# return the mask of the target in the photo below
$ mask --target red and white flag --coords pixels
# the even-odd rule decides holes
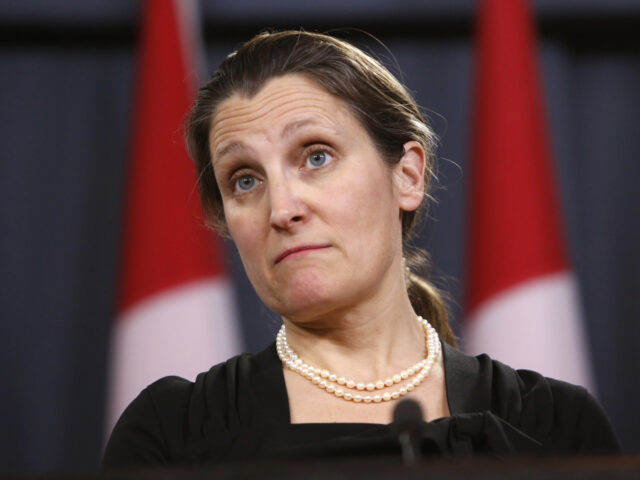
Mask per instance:
[[[183,121],[192,103],[197,86],[200,51],[195,33],[199,31],[195,16],[195,3],[190,0],[149,0],[144,2],[139,42],[140,46],[132,141],[132,156],[129,164],[125,208],[118,316],[113,329],[111,352],[107,426],[109,431],[126,406],[148,384],[163,376],[175,374],[192,379],[200,372],[238,352],[240,344],[234,321],[231,285],[225,271],[225,261],[221,242],[203,227],[194,168],[188,158],[183,137]]]
[[[577,284],[569,262],[558,194],[554,179],[539,76],[536,65],[535,34],[533,19],[525,0],[483,0],[479,4],[472,153],[467,272],[467,318],[463,324],[465,350],[474,354],[484,352],[514,367],[536,370],[543,374],[592,388],[588,351],[582,322]]]

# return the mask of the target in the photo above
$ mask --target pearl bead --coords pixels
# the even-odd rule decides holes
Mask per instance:
[[[335,391],[335,387],[333,385],[329,384],[328,384],[326,388],[327,392],[329,393],[333,393]]]
[[[357,390],[361,391],[365,389],[365,384],[363,383],[358,383],[356,386]]]
[[[363,397],[364,402],[367,403],[371,403],[373,399],[370,395],[367,395]]]
[[[371,383],[368,383],[366,386],[366,390],[368,391],[372,391],[376,388],[375,384]]]
[[[403,370],[400,375],[403,380],[405,380],[407,379],[409,375],[407,371],[405,370]]]
[[[384,382],[385,386],[387,386],[388,387],[393,385],[393,379],[391,378],[387,378]]]
[[[328,370],[324,369],[320,372],[321,377],[326,379],[327,378],[329,377],[329,373]]]
[[[395,391],[391,393],[391,399],[398,399],[400,395],[399,394],[397,391]]]
[[[323,380],[317,385],[321,388],[324,389],[327,387],[327,382]]]
[[[355,386],[355,382],[352,380],[348,380],[346,383],[347,388],[353,389]]]
[[[343,398],[348,401],[351,401],[353,399],[353,395],[352,394],[347,392],[347,393],[344,394]]]
[[[354,402],[359,403],[363,400],[363,397],[360,395],[356,394],[355,396],[354,394],[353,400]]]
[[[373,401],[376,403],[380,403],[382,400],[382,396],[380,395],[376,395],[373,397]]]
[[[337,378],[336,374],[330,374],[329,376],[329,380],[332,382],[336,382]]]
[[[387,401],[391,400],[391,395],[387,392],[386,392],[382,395],[382,399],[385,401]]]
[[[338,397],[342,397],[344,394],[343,390],[340,388],[339,388],[335,390],[334,394]]]
[[[344,385],[346,383],[346,379],[344,377],[340,377],[337,379],[337,383],[340,385]]]
[[[400,375],[398,374],[397,374],[392,377],[393,378],[393,382],[395,383],[399,383],[401,380],[402,379]]]
[[[379,380],[378,380],[375,385],[376,389],[381,389],[385,386],[383,381]]]

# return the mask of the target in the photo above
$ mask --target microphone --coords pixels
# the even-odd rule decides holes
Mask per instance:
[[[392,430],[397,437],[401,447],[403,461],[405,465],[410,465],[416,463],[420,458],[420,432],[423,419],[423,415],[421,407],[416,401],[409,399],[403,399],[396,407],[393,414]]]

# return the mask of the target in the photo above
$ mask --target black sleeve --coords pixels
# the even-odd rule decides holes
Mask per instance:
[[[594,398],[585,388],[557,380],[543,377],[536,373],[520,370],[518,373],[525,386],[523,393],[523,416],[525,428],[535,433],[544,446],[545,453],[571,455],[614,454],[622,452],[619,443],[605,412]]]
[[[582,454],[608,454],[621,453],[621,448],[616,435],[606,414],[594,398],[585,390],[585,395],[582,410],[578,418],[576,425],[575,437],[577,441],[576,449],[575,453]]]
[[[102,468],[113,468],[172,464],[174,453],[185,438],[187,407],[193,383],[178,377],[166,377],[154,383],[142,391],[125,410],[116,424],[111,434],[102,459]]]

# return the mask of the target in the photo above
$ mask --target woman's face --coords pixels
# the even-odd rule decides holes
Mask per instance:
[[[252,99],[235,95],[223,102],[216,111],[213,119],[210,141],[215,176],[222,195],[224,212],[229,231],[238,249],[248,276],[259,295],[269,307],[286,317],[304,322],[305,318],[331,313],[375,298],[389,282],[403,275],[399,265],[402,247],[400,213],[406,202],[401,192],[404,184],[401,163],[391,168],[384,163],[365,130],[351,113],[347,105],[301,75],[287,75],[270,80]]]

